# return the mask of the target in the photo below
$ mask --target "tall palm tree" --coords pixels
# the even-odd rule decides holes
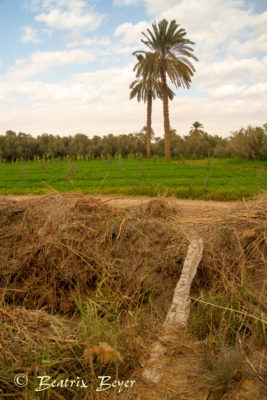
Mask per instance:
[[[152,30],[147,29],[147,33],[142,32],[144,39],[140,39],[150,49],[149,56],[146,60],[142,59],[137,68],[137,76],[141,76],[145,79],[152,74],[154,81],[160,81],[162,85],[163,113],[164,117],[165,147],[165,154],[166,160],[170,160],[171,155],[170,148],[170,133],[169,110],[168,99],[167,76],[176,87],[190,87],[191,78],[196,70],[189,59],[191,58],[198,62],[196,57],[192,54],[193,50],[190,46],[195,43],[185,38],[186,34],[185,29],[180,28],[174,19],[169,23],[165,18],[158,23],[154,22],[152,25]],[[134,52],[139,55],[145,52]]]
[[[147,148],[147,158],[151,158],[151,136],[152,128],[151,124],[152,118],[152,101],[157,97],[162,98],[162,86],[161,82],[155,80],[152,74],[145,77],[140,78],[133,81],[130,86],[131,91],[130,94],[130,99],[137,97],[138,102],[142,100],[147,104],[147,122],[146,126]],[[138,62],[135,66],[133,70],[138,69],[140,62],[148,63],[148,54],[143,55],[139,54],[138,57]],[[172,100],[174,96],[174,92],[167,86],[167,95],[170,100]]]
[[[204,129],[203,131],[204,126],[199,121],[195,121],[192,125],[191,130],[190,128],[190,133],[192,136],[199,137],[203,135],[204,133]]]

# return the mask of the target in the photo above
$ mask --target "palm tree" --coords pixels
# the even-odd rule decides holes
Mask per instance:
[[[130,94],[130,99],[137,97],[138,102],[142,100],[146,103],[147,101],[147,122],[146,126],[147,148],[147,158],[151,158],[151,135],[152,129],[151,125],[152,117],[152,101],[157,97],[162,98],[162,86],[160,82],[154,80],[152,74],[148,75],[148,76],[137,79],[132,82],[130,86],[131,91]],[[141,63],[148,63],[148,54],[145,54],[145,56],[141,55],[138,55],[138,63],[135,65],[134,70],[139,68]],[[174,92],[167,86],[167,94],[169,99],[172,100],[174,96]]]
[[[147,29],[147,33],[142,32],[145,38],[140,40],[150,49],[149,56],[142,60],[137,68],[137,76],[142,76],[146,80],[148,76],[152,75],[154,80],[161,82],[162,90],[165,142],[165,154],[166,160],[170,160],[171,155],[170,148],[170,129],[169,114],[167,76],[176,87],[184,87],[189,88],[195,69],[189,58],[199,61],[192,53],[193,49],[189,46],[195,43],[185,38],[186,34],[185,29],[180,28],[174,19],[169,24],[166,19],[162,19],[157,25],[155,21],[152,25],[153,30]],[[144,53],[142,50],[134,53],[137,55]]]
[[[203,135],[204,134],[204,130],[201,128],[204,128],[203,124],[199,123],[201,122],[195,121],[192,125],[191,130],[190,128],[190,133],[192,136],[199,137]]]

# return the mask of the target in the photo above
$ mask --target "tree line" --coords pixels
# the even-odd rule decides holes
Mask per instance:
[[[77,159],[111,159],[117,157],[135,157],[146,156],[147,152],[147,130],[145,126],[140,132],[119,135],[109,134],[102,137],[96,136],[89,138],[86,134],[79,133],[74,136],[57,136],[45,133],[36,137],[22,132],[18,133],[11,130],[7,131],[4,135],[0,135],[0,162],[8,161],[31,160],[38,158],[42,159],[63,158],[73,157]],[[251,160],[267,160],[267,123],[260,127],[255,127],[249,126],[232,133],[231,137],[223,138],[217,135],[211,135],[206,132],[202,124],[195,120],[188,134],[184,136],[179,135],[175,129],[170,128],[170,141],[171,155],[182,159],[186,158],[195,159],[210,157],[236,157],[245,158]],[[152,128],[151,133],[151,157],[163,156],[165,153],[165,141],[162,137],[157,137]]]

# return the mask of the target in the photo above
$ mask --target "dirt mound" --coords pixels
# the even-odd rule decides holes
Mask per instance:
[[[247,375],[230,369],[232,359],[225,361],[224,349],[236,347],[250,369],[250,379],[261,383],[264,378],[262,357],[257,365],[252,356],[257,348],[261,349],[266,342],[265,324],[267,307],[265,295],[267,248],[267,195],[258,196],[253,201],[240,203],[214,211],[209,204],[208,216],[203,208],[198,216],[197,206],[176,207],[173,201],[161,199],[152,200],[132,208],[118,208],[107,199],[78,195],[51,194],[46,196],[17,200],[0,199],[0,338],[0,357],[5,361],[16,366],[16,370],[26,366],[34,384],[39,369],[47,374],[47,359],[51,373],[62,374],[71,371],[80,376],[95,366],[83,356],[105,342],[108,349],[117,349],[121,355],[120,376],[129,380],[131,373],[140,378],[149,356],[149,345],[161,337],[161,325],[170,305],[187,250],[190,236],[203,237],[205,251],[191,290],[192,303],[188,331],[185,336],[177,336],[177,343],[168,343],[167,365],[162,383],[152,388],[140,380],[131,396],[125,393],[125,398],[174,398],[197,399],[200,392],[203,398],[242,398],[233,393]],[[61,323],[62,313],[77,317],[78,323]],[[12,394],[13,386],[5,376],[4,392]],[[107,391],[103,398],[117,398]],[[114,367],[109,367],[107,374],[114,374]],[[100,365],[96,375],[106,370]],[[72,393],[67,393],[65,398],[73,398]],[[248,400],[252,392],[248,389]]]
[[[195,287],[211,289],[214,293],[225,290],[226,292],[235,286],[234,283],[238,286],[245,285],[247,290],[252,289],[257,297],[260,291],[261,297],[264,289],[266,274],[267,240],[267,194],[256,197],[254,201],[241,203],[229,214],[225,214],[224,219],[220,221],[215,221],[204,227],[200,233],[204,238],[205,243],[203,260],[198,271],[198,276],[195,282]]]
[[[94,296],[98,283],[104,280],[115,293],[124,293],[118,300],[120,308],[133,299],[137,287],[142,286],[144,292],[153,293],[158,307],[167,312],[175,285],[179,277],[188,243],[188,237],[184,229],[182,213],[161,199],[151,201],[129,214],[128,210],[109,206],[108,202],[96,198],[77,195],[61,195],[57,194],[19,201],[0,200],[0,236],[1,240],[0,257],[0,294],[6,302],[34,309],[45,307],[49,311],[73,312],[76,307],[74,297],[79,294],[83,297]],[[262,295],[266,262],[267,195],[265,194],[250,202],[241,203],[222,219],[209,220],[207,224],[199,224],[195,226],[195,233],[204,238],[204,255],[193,286],[193,294],[197,296],[203,288],[214,294],[225,291],[232,294],[233,281],[239,285],[247,282],[246,288],[257,297]]]
[[[105,280],[116,293],[123,293],[124,297],[120,296],[119,306],[123,308],[123,303],[131,300],[140,284],[146,292],[153,291],[156,298],[160,296],[160,303],[166,312],[171,296],[171,292],[180,274],[187,243],[182,233],[156,219],[149,218],[141,209],[139,215],[129,215],[126,210],[118,210],[109,206],[98,199],[84,197],[77,195],[50,195],[43,197],[16,202],[3,200],[0,203],[0,229],[1,245],[0,262],[1,266],[0,281],[0,294],[9,303],[37,309],[44,307],[49,311],[73,312],[76,308],[74,297],[80,295],[84,297],[93,296],[100,281]]]
[[[171,219],[175,214],[177,215],[178,214],[178,210],[173,207],[172,207],[166,203],[166,200],[160,199],[153,199],[146,204],[142,207],[143,209],[144,215],[154,218]]]
[[[44,347],[49,344],[55,350],[58,341],[64,336],[64,343],[72,342],[76,343],[76,330],[60,322],[60,320],[42,310],[29,310],[19,307],[9,307],[5,304],[4,308],[0,308],[0,334],[1,338],[0,349],[0,356],[3,362],[8,362],[10,365],[15,362],[22,364],[29,361],[30,355],[38,354],[40,358]]]

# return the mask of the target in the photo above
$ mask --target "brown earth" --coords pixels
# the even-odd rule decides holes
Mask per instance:
[[[254,300],[253,307],[249,311],[258,315],[259,309],[267,310],[266,300],[263,294],[266,283],[267,233],[267,195],[263,194],[250,201],[228,203],[224,202],[182,200],[174,198],[165,198],[94,196],[53,193],[45,196],[0,196],[0,296],[2,304],[0,318],[20,323],[20,314],[24,318],[28,310],[43,310],[40,317],[32,311],[26,315],[30,325],[37,329],[48,329],[50,315],[65,315],[72,316],[78,311],[73,297],[80,295],[83,299],[94,297],[100,285],[101,292],[113,293],[118,309],[127,311],[136,306],[139,293],[143,293],[142,304],[149,303],[149,295],[153,292],[152,308],[158,325],[163,321],[170,306],[175,286],[179,278],[189,242],[200,235],[204,241],[204,254],[192,287],[191,297],[201,298],[202,289],[214,295],[222,293],[230,298],[235,295],[236,287],[245,286],[247,292]],[[181,331],[181,337],[177,336],[177,343],[169,344],[169,351],[162,363],[166,372],[160,384],[152,386],[141,379],[142,368],[135,366],[134,373],[139,379],[133,395],[123,393],[118,399],[169,399],[201,400],[214,399],[213,392],[200,385],[201,376],[200,369],[204,342]],[[245,374],[235,392],[221,399],[263,399],[262,388],[255,377]],[[155,338],[153,327],[146,337],[136,338],[136,356],[144,363],[149,353],[149,346]],[[7,347],[11,337],[9,330],[0,325],[0,335],[3,339],[2,348],[0,343],[0,357],[8,359]],[[72,341],[74,334],[67,331],[63,334]]]
[[[196,200],[190,200],[178,199],[174,197],[166,198],[162,198],[158,197],[157,200],[163,202],[166,206],[171,208],[175,211],[171,218],[180,224],[187,230],[191,231],[190,226],[194,229],[199,227],[207,224],[214,223],[221,221],[230,216],[232,212],[233,212],[241,206],[243,202],[225,202]],[[120,196],[97,195],[93,197],[101,202],[102,204],[106,204],[115,209],[130,209],[134,212],[144,206],[148,205],[152,201],[151,197],[139,196],[134,197]],[[0,195],[0,200],[9,201],[9,200],[21,202],[31,201],[37,201],[48,196],[20,195]],[[82,195],[82,198],[91,200],[92,196],[90,195]]]

